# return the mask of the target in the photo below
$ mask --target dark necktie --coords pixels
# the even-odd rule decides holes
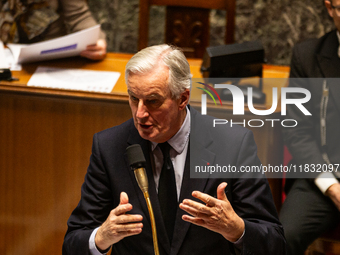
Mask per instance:
[[[177,198],[177,192],[176,183],[173,165],[170,156],[169,152],[171,147],[167,142],[158,145],[162,151],[163,155],[163,165],[160,176],[158,190],[158,196],[160,204],[162,214],[164,222],[169,239],[171,244],[172,239],[178,205]]]

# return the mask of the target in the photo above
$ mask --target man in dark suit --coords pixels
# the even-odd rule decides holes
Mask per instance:
[[[334,170],[340,162],[340,134],[339,130],[340,120],[340,88],[339,79],[331,79],[340,77],[340,50],[339,46],[340,34],[340,0],[324,1],[329,14],[333,19],[337,29],[330,32],[318,39],[311,39],[298,44],[294,48],[291,65],[290,86],[295,87],[303,87],[311,91],[311,100],[304,105],[312,115],[306,116],[292,104],[287,107],[287,114],[289,118],[297,120],[298,124],[295,128],[283,128],[284,141],[293,157],[293,164],[311,167],[314,165],[324,167],[334,164]],[[298,179],[286,179],[287,196],[280,213],[280,219],[284,227],[288,248],[288,254],[302,254],[315,239],[323,233],[336,225],[340,217],[340,192],[339,175],[334,171],[327,173],[309,172]],[[295,176],[287,175],[288,178],[294,178]],[[295,98],[300,95],[291,95]]]
[[[213,127],[213,118],[201,115],[188,105],[191,79],[190,68],[182,52],[166,44],[147,48],[134,55],[126,66],[126,79],[133,118],[123,124],[98,133],[94,135],[91,159],[82,189],[82,194],[80,202],[68,220],[68,227],[63,246],[63,254],[105,254],[112,246],[112,254],[154,254],[152,236],[148,210],[142,193],[125,157],[126,148],[132,144],[140,144],[146,159],[146,168],[150,197],[153,206],[156,222],[160,254],[266,254],[285,255],[285,242],[282,227],[278,220],[268,184],[265,178],[253,178],[258,174],[236,173],[226,173],[223,179],[211,178],[208,173],[202,173],[202,178],[190,179],[190,165],[196,163],[202,166],[212,165],[223,162],[239,169],[243,166],[260,166],[252,133],[243,127]],[[170,183],[165,194],[172,192],[176,205],[164,211],[164,186]],[[166,153],[162,151],[165,144],[170,145],[171,168],[163,168],[168,161]],[[164,174],[170,174],[165,181]],[[174,211],[173,218],[168,212]]]

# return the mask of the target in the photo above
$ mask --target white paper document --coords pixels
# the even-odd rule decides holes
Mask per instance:
[[[99,71],[76,69],[57,68],[51,67],[47,67],[39,66],[30,79],[27,85],[30,86],[42,87],[49,88],[60,89],[77,90],[93,92],[110,93],[114,87],[120,76],[120,72],[103,71]]]
[[[18,64],[16,59],[15,58],[13,54],[13,50],[9,49],[10,48],[5,48],[4,51],[5,57],[3,61],[3,63],[7,63],[7,68],[10,68],[11,71],[21,71],[22,69],[22,68],[21,64]],[[14,47],[14,50],[18,50],[16,51],[20,52],[19,44]]]
[[[9,68],[9,65],[7,60],[6,57],[4,46],[2,41],[0,39],[0,68]]]
[[[100,25],[97,25],[90,28],[86,29],[64,36],[54,39],[42,42],[26,45],[28,44],[6,44],[11,50],[16,63],[20,64],[28,62],[32,62],[67,57],[79,55],[81,51],[85,50],[87,45],[96,44],[99,37],[100,31]]]

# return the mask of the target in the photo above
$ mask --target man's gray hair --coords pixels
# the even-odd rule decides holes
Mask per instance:
[[[133,56],[129,61],[126,66],[125,73],[125,79],[127,83],[130,74],[146,74],[150,72],[155,69],[158,65],[163,64],[169,68],[169,87],[172,98],[179,98],[181,93],[185,91],[185,89],[190,89],[191,81],[190,67],[184,55],[180,49],[174,46],[163,44],[164,45],[159,45],[148,47],[140,51]]]

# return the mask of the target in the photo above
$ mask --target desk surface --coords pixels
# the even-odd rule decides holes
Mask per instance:
[[[46,94],[58,96],[82,97],[87,98],[113,100],[127,100],[126,84],[125,83],[124,72],[126,64],[131,57],[131,54],[113,53],[108,53],[106,58],[102,61],[97,62],[78,57],[69,58],[42,62],[32,63],[23,65],[21,71],[13,71],[13,77],[18,77],[19,81],[6,82],[4,81],[0,82],[0,90],[5,90],[41,94]],[[38,66],[47,66],[69,68],[75,68],[91,70],[112,71],[116,71],[122,73],[111,93],[100,93],[54,89],[31,87],[27,86],[28,81]],[[289,67],[283,66],[264,65],[263,70],[263,78],[288,78]],[[200,72],[201,60],[199,59],[189,59],[188,61],[194,78],[201,78],[202,76]],[[267,95],[266,106],[271,107],[271,86],[265,86],[264,84],[263,90]]]

